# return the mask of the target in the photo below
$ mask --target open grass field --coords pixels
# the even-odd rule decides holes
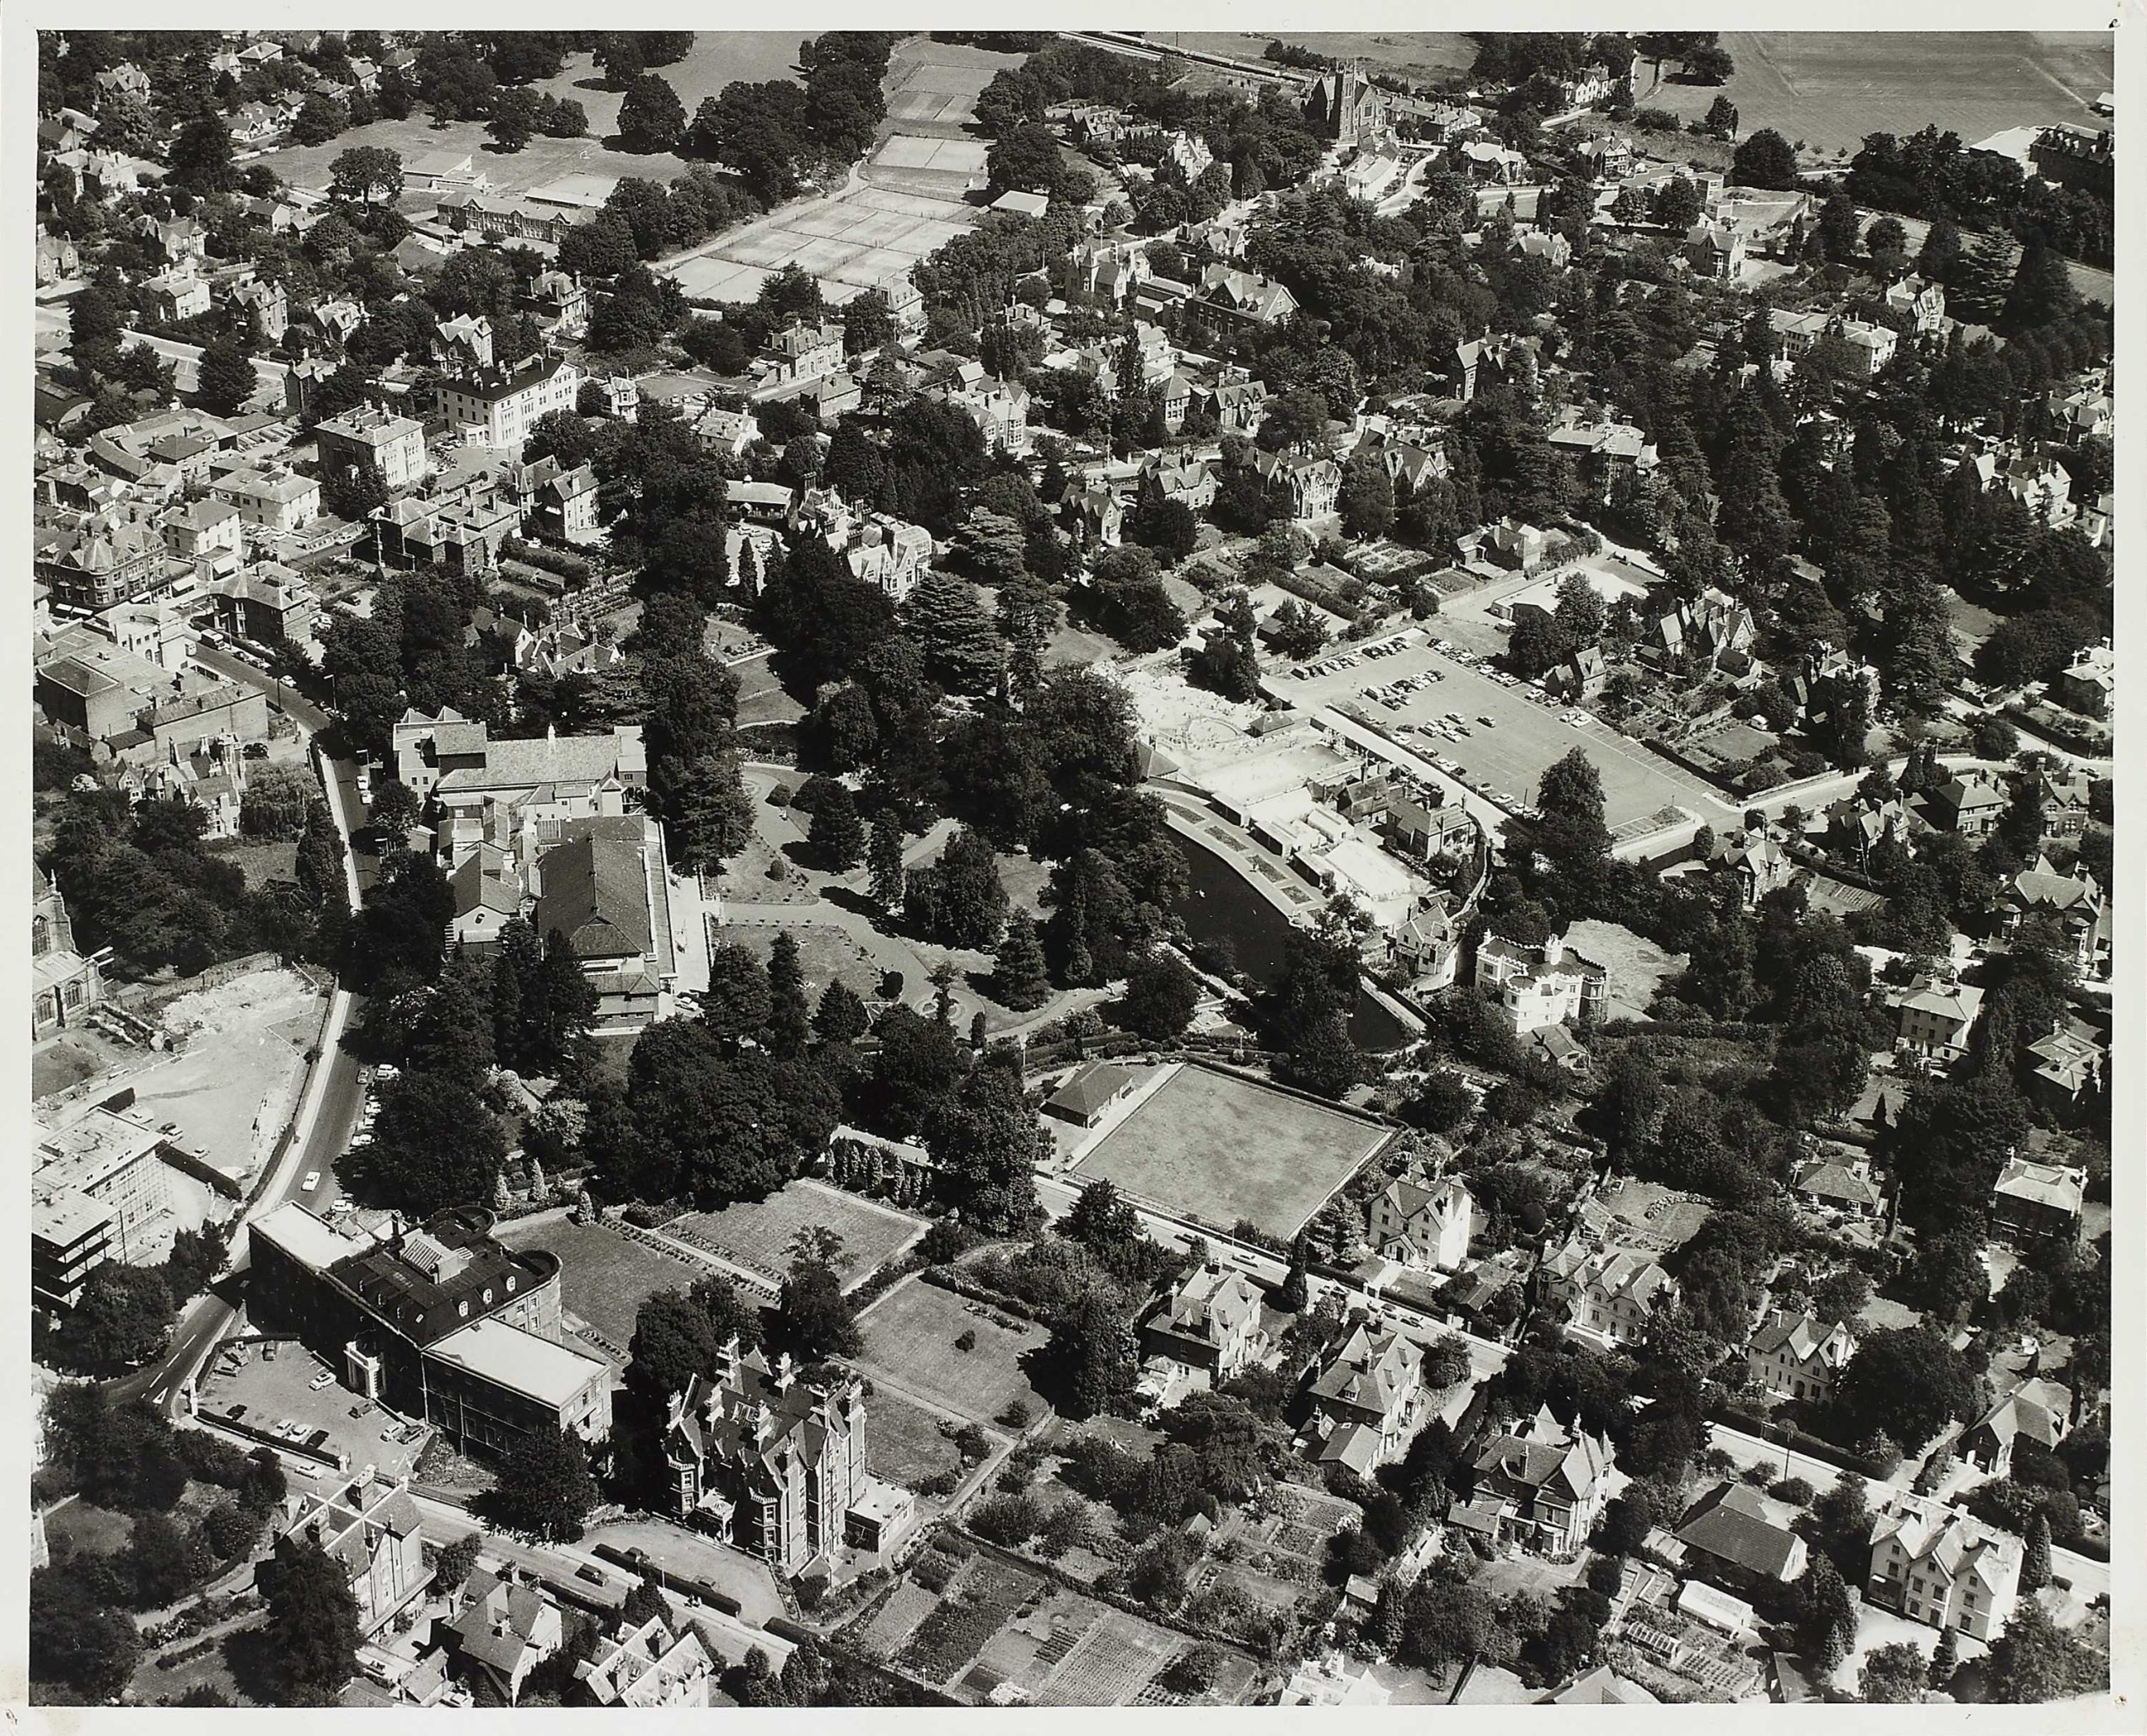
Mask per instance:
[[[401,121],[383,120],[350,130],[319,146],[288,146],[271,150],[258,158],[293,187],[325,191],[333,159],[356,146],[374,146],[395,150],[407,163],[421,156],[441,153],[457,157],[468,154],[499,196],[518,196],[568,174],[641,177],[667,182],[684,172],[684,162],[672,153],[638,155],[606,148],[593,106],[604,94],[567,88],[566,94],[592,108],[591,136],[579,139],[534,138],[523,150],[508,155],[492,150],[483,124],[470,121],[436,126],[420,109]],[[407,190],[399,204],[405,212],[428,211],[437,202],[432,191]],[[618,97],[609,98],[615,113]]]
[[[1203,1067],[1181,1064],[1088,1153],[1073,1173],[1080,1183],[1101,1177],[1171,1212],[1225,1229],[1246,1218],[1279,1238],[1291,1237],[1325,1201],[1386,1144],[1393,1130],[1354,1114]]]
[[[1668,953],[1621,925],[1593,919],[1570,924],[1567,936],[1576,949],[1605,966],[1609,973],[1608,1017],[1642,1016],[1661,984],[1681,975],[1688,962],[1687,955]]]
[[[942,1429],[941,1418],[888,1391],[877,1390],[867,1406],[867,1448],[868,1465],[872,1474],[912,1488],[935,1476],[960,1470],[960,1455]]]
[[[636,1243],[599,1224],[574,1224],[563,1218],[528,1228],[507,1227],[500,1238],[510,1248],[539,1247],[555,1255],[561,1261],[561,1301],[566,1310],[578,1316],[622,1348],[630,1342],[640,1304],[658,1290],[688,1288],[705,1273],[699,1267]]]
[[[1369,69],[1389,71],[1406,78],[1422,79],[1468,68],[1475,58],[1476,46],[1464,32],[1315,32],[1283,31],[1149,32],[1151,43],[1158,47],[1184,46],[1259,62],[1269,41],[1276,40],[1339,59],[1362,58]]]
[[[2114,84],[2113,46],[2108,34],[1963,29],[1953,32],[1798,32],[1726,33],[1721,40],[1736,61],[1736,72],[1724,87],[1664,83],[1651,92],[1647,65],[1636,67],[1635,98],[1641,106],[1667,108],[1688,119],[1704,114],[1719,94],[1737,106],[1743,131],[1769,126],[1822,157],[1854,151],[1871,131],[1910,134],[1930,123],[1956,132],[1970,145],[2004,128],[2064,121],[2101,125],[2086,106]]]
[[[688,1213],[665,1226],[779,1284],[788,1268],[790,1241],[804,1228],[825,1227],[840,1236],[843,1247],[834,1265],[845,1289],[861,1281],[904,1250],[924,1232],[924,1222],[907,1214],[809,1180],[797,1180],[760,1202],[733,1203],[716,1213]]]
[[[988,1424],[1013,1401],[1021,1400],[1037,1416],[1046,1407],[1021,1367],[1020,1357],[1048,1337],[1044,1327],[1022,1321],[1011,1328],[996,1324],[981,1305],[914,1278],[896,1285],[860,1316],[865,1346],[858,1364],[876,1380],[976,1423]],[[955,1340],[966,1331],[976,1334],[974,1348],[965,1352],[955,1348]]]

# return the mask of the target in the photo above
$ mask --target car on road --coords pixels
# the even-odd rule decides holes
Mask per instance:
[[[301,1182],[301,1191],[312,1192],[318,1187],[321,1178],[320,1174],[317,1170],[306,1172]]]
[[[314,1378],[309,1384],[310,1390],[318,1391],[334,1383],[335,1377],[332,1372],[324,1371]]]

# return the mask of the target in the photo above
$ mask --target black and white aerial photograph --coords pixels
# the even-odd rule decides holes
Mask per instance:
[[[1471,1731],[1552,1707],[1924,1707],[2010,1730],[2118,1730],[2140,1714],[2132,1583],[2140,1519],[2113,1435],[2137,1442],[2138,1172],[2112,1176],[2113,1098],[2136,1155],[2135,922],[2116,869],[2119,481],[2116,435],[2117,29],[1726,31],[493,30],[81,29],[35,4],[10,26],[10,190],[35,257],[11,346],[30,708],[26,1379],[26,1637],[7,1674],[33,1722],[61,1707],[623,1708],[1456,1708]]]

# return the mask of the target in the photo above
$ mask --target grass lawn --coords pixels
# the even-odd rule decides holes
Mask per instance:
[[[915,1488],[918,1484],[942,1472],[959,1471],[960,1455],[942,1431],[941,1419],[888,1391],[876,1391],[867,1405],[867,1460],[873,1475]]]
[[[720,1254],[780,1283],[789,1266],[791,1240],[802,1228],[825,1227],[840,1236],[843,1247],[834,1265],[845,1288],[858,1283],[898,1255],[924,1231],[924,1222],[912,1215],[810,1181],[794,1181],[763,1201],[733,1203],[716,1213],[687,1213],[668,1227],[711,1245]]]
[[[798,943],[801,968],[808,999],[815,1007],[829,981],[839,978],[861,996],[871,996],[881,972],[868,954],[846,931],[834,925],[802,921],[796,925],[736,923],[724,925],[718,932],[719,944],[744,946],[766,961],[778,934],[787,933]],[[765,879],[765,872],[726,879],[726,891],[742,903],[772,903],[771,891],[776,884]],[[808,896],[802,888],[797,897],[787,901],[804,904]]]
[[[91,1030],[64,1031],[32,1053],[31,1063],[32,1097],[36,1100],[55,1096],[96,1075],[128,1053]]]
[[[55,1558],[64,1553],[102,1556],[115,1554],[126,1548],[131,1539],[133,1522],[126,1514],[105,1508],[79,1498],[49,1513],[46,1523],[48,1544]]]
[[[990,1423],[1016,1399],[1027,1404],[1033,1416],[1046,1408],[1021,1367],[1019,1357],[1048,1337],[1044,1327],[1023,1321],[1012,1329],[996,1325],[981,1305],[913,1278],[894,1287],[861,1316],[865,1346],[858,1364],[875,1379],[980,1423]],[[967,1352],[956,1349],[954,1341],[964,1332],[974,1332],[975,1345]]]
[[[1714,87],[1666,83],[1651,91],[1651,69],[1645,62],[1635,65],[1634,93],[1639,106],[1666,108],[1688,119],[1703,115],[1719,95],[1736,104],[1743,133],[1769,126],[1827,158],[1841,149],[1853,154],[1867,134],[1881,131],[1905,136],[1932,123],[1973,144],[2001,128],[2063,121],[2102,126],[2085,106],[2114,83],[2113,44],[2108,33],[1961,30],[1951,33],[1893,34],[1876,31],[1726,33],[1721,40],[1736,63],[1728,83]]]
[[[1180,1066],[1092,1149],[1075,1171],[1081,1183],[1101,1176],[1171,1211],[1223,1229],[1248,1218],[1269,1234],[1288,1239],[1393,1136],[1391,1129],[1342,1110],[1201,1066]]]
[[[1336,58],[1362,58],[1371,70],[1387,70],[1408,77],[1425,78],[1470,67],[1476,56],[1476,45],[1461,32],[1311,32],[1293,30],[1271,33],[1214,31],[1170,32],[1168,43],[1260,63],[1269,40],[1276,40]]]
[[[1684,954],[1669,954],[1620,924],[1591,920],[1572,924],[1567,938],[1583,955],[1604,965],[1609,974],[1608,1017],[1643,1017],[1661,984],[1681,975],[1688,962]]]
[[[663,1289],[689,1287],[705,1273],[688,1262],[654,1251],[598,1224],[577,1224],[562,1219],[524,1230],[507,1229],[501,1239],[512,1248],[539,1247],[561,1259],[563,1306],[623,1348],[631,1341],[640,1304],[650,1294]]]
[[[296,843],[236,844],[223,848],[212,848],[212,853],[239,866],[250,889],[276,881],[294,880],[297,850]]]

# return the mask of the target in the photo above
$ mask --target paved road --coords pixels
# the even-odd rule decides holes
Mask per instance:
[[[1831,1487],[1842,1474],[1841,1467],[1801,1453],[1786,1452],[1783,1446],[1717,1423],[1710,1427],[1711,1444],[1725,1451],[1741,1465],[1762,1464],[1781,1468],[1779,1475],[1801,1476],[1817,1490]],[[2109,1593],[2110,1565],[2054,1546],[2051,1558],[2055,1574],[2069,1581],[2076,1594],[2085,1602]],[[1875,1508],[1881,1502],[1903,1503],[1924,1509],[1941,1507],[1946,1504],[1910,1493],[1897,1485],[1866,1478],[1867,1496]]]
[[[362,999],[339,988],[333,994],[322,1040],[299,1096],[297,1122],[299,1130],[241,1216],[239,1229],[292,1198],[299,1198],[314,1209],[321,1210],[335,1197],[335,1162],[346,1149],[363,1097],[363,1069],[340,1042],[343,1033],[362,1013]],[[200,1298],[180,1317],[165,1353],[157,1363],[114,1384],[120,1397],[147,1396],[168,1412],[176,1411],[181,1390],[229,1329],[238,1313],[233,1303],[212,1292]],[[198,646],[196,661],[221,674],[269,694],[309,737],[329,726],[328,715],[287,683],[213,647]],[[361,894],[361,865],[349,839],[363,813],[357,796],[355,764],[323,758],[330,807],[343,841],[346,897],[354,909]],[[243,1239],[234,1235],[232,1272],[221,1288],[232,1292],[248,1261]],[[304,1176],[317,1171],[323,1179],[314,1190],[302,1189]]]

